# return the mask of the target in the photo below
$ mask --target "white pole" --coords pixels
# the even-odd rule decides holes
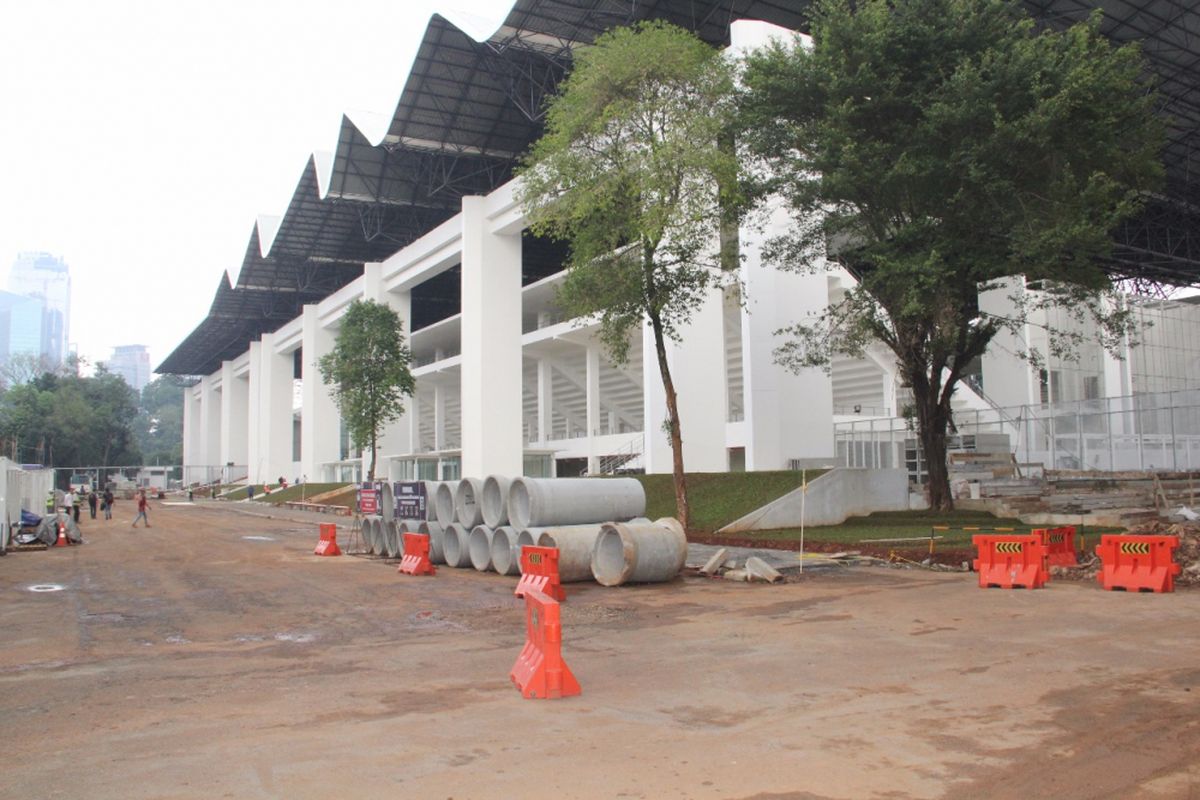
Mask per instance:
[[[801,575],[803,571],[805,522],[806,500],[807,489],[806,474],[806,469],[802,469],[802,491],[801,510],[800,533],[800,566],[798,571]]]

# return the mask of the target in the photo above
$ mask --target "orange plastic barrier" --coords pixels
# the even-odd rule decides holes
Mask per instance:
[[[398,569],[399,573],[415,575],[436,575],[436,570],[429,558],[430,538],[427,534],[411,533],[403,533],[403,539],[404,553]]]
[[[979,588],[1023,588],[1034,589],[1043,587],[1050,576],[1046,562],[1046,548],[1037,535],[979,535],[973,536],[973,542],[977,549],[978,557],[974,562],[974,569],[979,573]]]
[[[522,598],[528,591],[535,590],[541,592],[560,602],[565,600],[565,592],[559,580],[558,561],[559,554],[557,548],[525,545],[521,548],[520,563],[522,575],[514,592],[515,597]]]
[[[1046,548],[1048,566],[1076,566],[1078,562],[1078,551],[1076,543],[1076,529],[1073,525],[1047,529],[1033,529],[1032,534],[1038,536],[1041,542]]]
[[[582,694],[580,685],[561,657],[561,630],[559,602],[540,591],[530,588],[525,591],[527,640],[510,673],[510,679],[527,699],[547,699],[567,697]]]
[[[320,537],[318,544],[314,551],[314,555],[323,556],[340,556],[342,553],[336,542],[336,524],[332,523],[321,523],[319,527]]]
[[[1174,576],[1181,572],[1181,566],[1173,561],[1173,552],[1179,545],[1179,536],[1103,535],[1096,551],[1102,562],[1102,569],[1097,578],[1105,590],[1121,589],[1129,591],[1174,592]]]

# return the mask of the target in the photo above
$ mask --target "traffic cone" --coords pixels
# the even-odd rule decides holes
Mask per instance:
[[[55,547],[67,547],[69,544],[66,534],[66,529],[65,524],[60,519],[58,526],[58,535]]]

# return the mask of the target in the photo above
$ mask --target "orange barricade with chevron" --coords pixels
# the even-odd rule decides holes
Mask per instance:
[[[1076,529],[1073,525],[1047,529],[1033,529],[1032,534],[1038,536],[1046,549],[1048,566],[1070,567],[1078,565],[1078,552],[1076,542]]]
[[[1157,536],[1113,535],[1102,535],[1096,551],[1102,562],[1102,569],[1097,578],[1105,590],[1122,589],[1128,591],[1174,592],[1174,577],[1181,572],[1181,566],[1173,561],[1174,550],[1179,546],[1179,536]]]
[[[1046,562],[1046,548],[1037,535],[977,535],[972,537],[979,557],[974,561],[974,569],[979,573],[979,588],[1023,588],[1034,589],[1043,587],[1049,578],[1048,568]]]
[[[581,694],[581,687],[561,657],[561,638],[560,603],[537,589],[530,588],[525,591],[527,640],[510,673],[510,679],[527,699],[549,699],[573,696]]]
[[[427,534],[411,533],[403,533],[403,556],[397,571],[401,573],[415,575],[436,575],[436,568],[429,559],[430,543],[430,538]]]
[[[556,548],[526,545],[521,548],[520,565],[522,575],[513,594],[520,599],[528,590],[535,590],[542,592],[558,601],[565,601],[565,592],[559,580],[558,562],[559,552]]]
[[[342,553],[336,542],[336,524],[332,523],[321,523],[319,527],[319,533],[320,539],[314,551],[314,555],[323,556],[340,556]]]

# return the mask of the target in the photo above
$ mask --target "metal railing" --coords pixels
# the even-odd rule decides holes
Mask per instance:
[[[1200,389],[1064,402],[954,412],[954,432],[960,437],[979,437],[985,445],[963,444],[959,449],[1012,453],[1019,464],[1042,464],[1044,468],[1101,471],[1190,470],[1200,468]],[[916,435],[906,418],[889,418],[836,423],[835,440],[839,460],[850,467],[903,467],[916,447]]]

